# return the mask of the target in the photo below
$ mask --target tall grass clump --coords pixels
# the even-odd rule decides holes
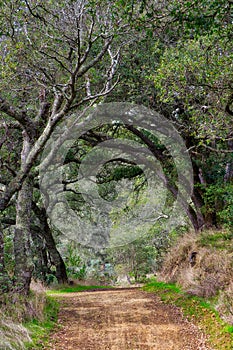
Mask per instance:
[[[3,350],[17,350],[15,349],[24,350],[25,348],[25,343],[27,342],[31,342],[31,339],[28,331],[23,325],[12,320],[9,316],[7,318],[0,310],[0,349]]]
[[[0,350],[18,350],[35,349],[37,348],[38,338],[43,339],[47,333],[47,329],[50,328],[49,319],[55,320],[57,312],[57,305],[52,301],[46,296],[44,288],[40,284],[32,283],[32,287],[29,296],[25,297],[14,293],[2,294],[0,297]]]
[[[229,323],[233,325],[233,280],[228,287],[224,290],[220,292],[216,308],[224,320]]]
[[[225,320],[233,325],[233,246],[233,235],[224,231],[212,231],[208,230],[198,234],[192,233],[188,233],[178,239],[174,246],[168,252],[166,256],[161,270],[158,276],[159,280],[169,283],[176,283],[182,287],[185,291],[192,295],[207,298],[213,298],[216,304],[216,308]]]

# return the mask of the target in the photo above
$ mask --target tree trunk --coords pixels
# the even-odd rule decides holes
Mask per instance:
[[[204,202],[202,197],[200,193],[194,187],[193,193],[191,197],[195,212],[197,225],[198,229],[199,230],[204,227],[205,223],[205,219],[203,213],[202,214],[202,209],[204,205]]]
[[[15,267],[14,274],[14,290],[19,293],[26,295],[29,293],[33,267],[31,255],[30,240],[31,236],[30,231],[31,208],[33,188],[32,183],[28,177],[24,182],[18,194],[17,202],[16,207],[16,222],[14,240]],[[21,163],[23,168],[26,161],[27,156],[30,150],[30,144],[28,135],[23,131],[23,146],[21,154]]]
[[[227,183],[233,183],[233,161],[232,159],[228,161],[226,165],[225,171],[224,182]],[[233,139],[231,138],[228,142],[228,150],[232,151],[233,154]],[[231,134],[230,137],[232,136]]]
[[[56,245],[49,226],[47,223],[46,228],[46,229],[43,234],[44,238],[45,238],[47,250],[48,250],[51,258],[56,268],[56,277],[58,281],[59,285],[60,284],[68,283],[68,278],[65,264],[59,252],[56,247]]]
[[[4,256],[4,242],[3,231],[1,223],[0,224],[0,290],[1,292],[5,292],[9,291],[10,287],[10,279],[5,269]]]
[[[200,231],[204,224],[202,220],[201,221],[197,213],[196,208],[194,210],[193,208],[190,204],[186,209],[185,207],[185,211],[195,231],[196,232]]]
[[[40,221],[41,229],[41,234],[45,240],[46,247],[50,255],[51,259],[54,264],[56,268],[56,277],[58,281],[59,285],[60,284],[68,283],[68,278],[65,264],[59,252],[56,247],[56,244],[54,239],[49,225],[47,220],[47,216],[45,208],[39,208],[33,201],[33,210],[37,217]]]
[[[33,247],[32,252],[33,257],[36,257],[36,261],[33,273],[33,277],[40,280],[44,282],[47,282],[47,278],[48,274],[51,274],[50,267],[49,269],[49,264],[47,254],[47,250],[45,245],[45,241],[41,234],[41,228],[36,226],[35,228],[35,226],[31,228],[31,234],[33,243]]]

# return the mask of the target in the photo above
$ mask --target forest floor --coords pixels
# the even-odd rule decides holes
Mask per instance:
[[[155,294],[142,291],[133,287],[132,289],[93,291],[77,293],[71,293],[61,294],[59,297],[61,304],[57,328],[52,336],[49,349],[58,350],[103,350],[107,349],[116,350],[150,350],[154,349],[159,350],[211,350],[206,344],[206,338],[195,325],[185,319],[179,309],[175,306],[163,304]]]

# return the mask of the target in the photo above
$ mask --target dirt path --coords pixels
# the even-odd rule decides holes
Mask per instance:
[[[126,290],[73,293],[62,295],[62,305],[59,317],[59,323],[61,327],[54,335],[52,339],[52,349],[57,350],[103,350],[107,349],[116,350],[150,350],[154,349],[159,350],[211,350],[205,344],[205,340],[203,335],[195,326],[184,319],[177,308],[169,305],[164,305],[154,294],[141,291],[137,289],[130,289]]]

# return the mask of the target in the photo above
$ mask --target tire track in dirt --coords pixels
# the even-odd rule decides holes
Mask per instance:
[[[182,315],[179,309],[171,305],[165,305],[153,293],[149,293],[136,289],[131,289],[127,290],[115,290],[62,294],[61,307],[58,322],[60,326],[56,333],[52,337],[50,349],[57,350],[103,350],[107,349],[118,350],[211,350],[206,344],[204,335],[200,332],[196,326],[186,320]]]

